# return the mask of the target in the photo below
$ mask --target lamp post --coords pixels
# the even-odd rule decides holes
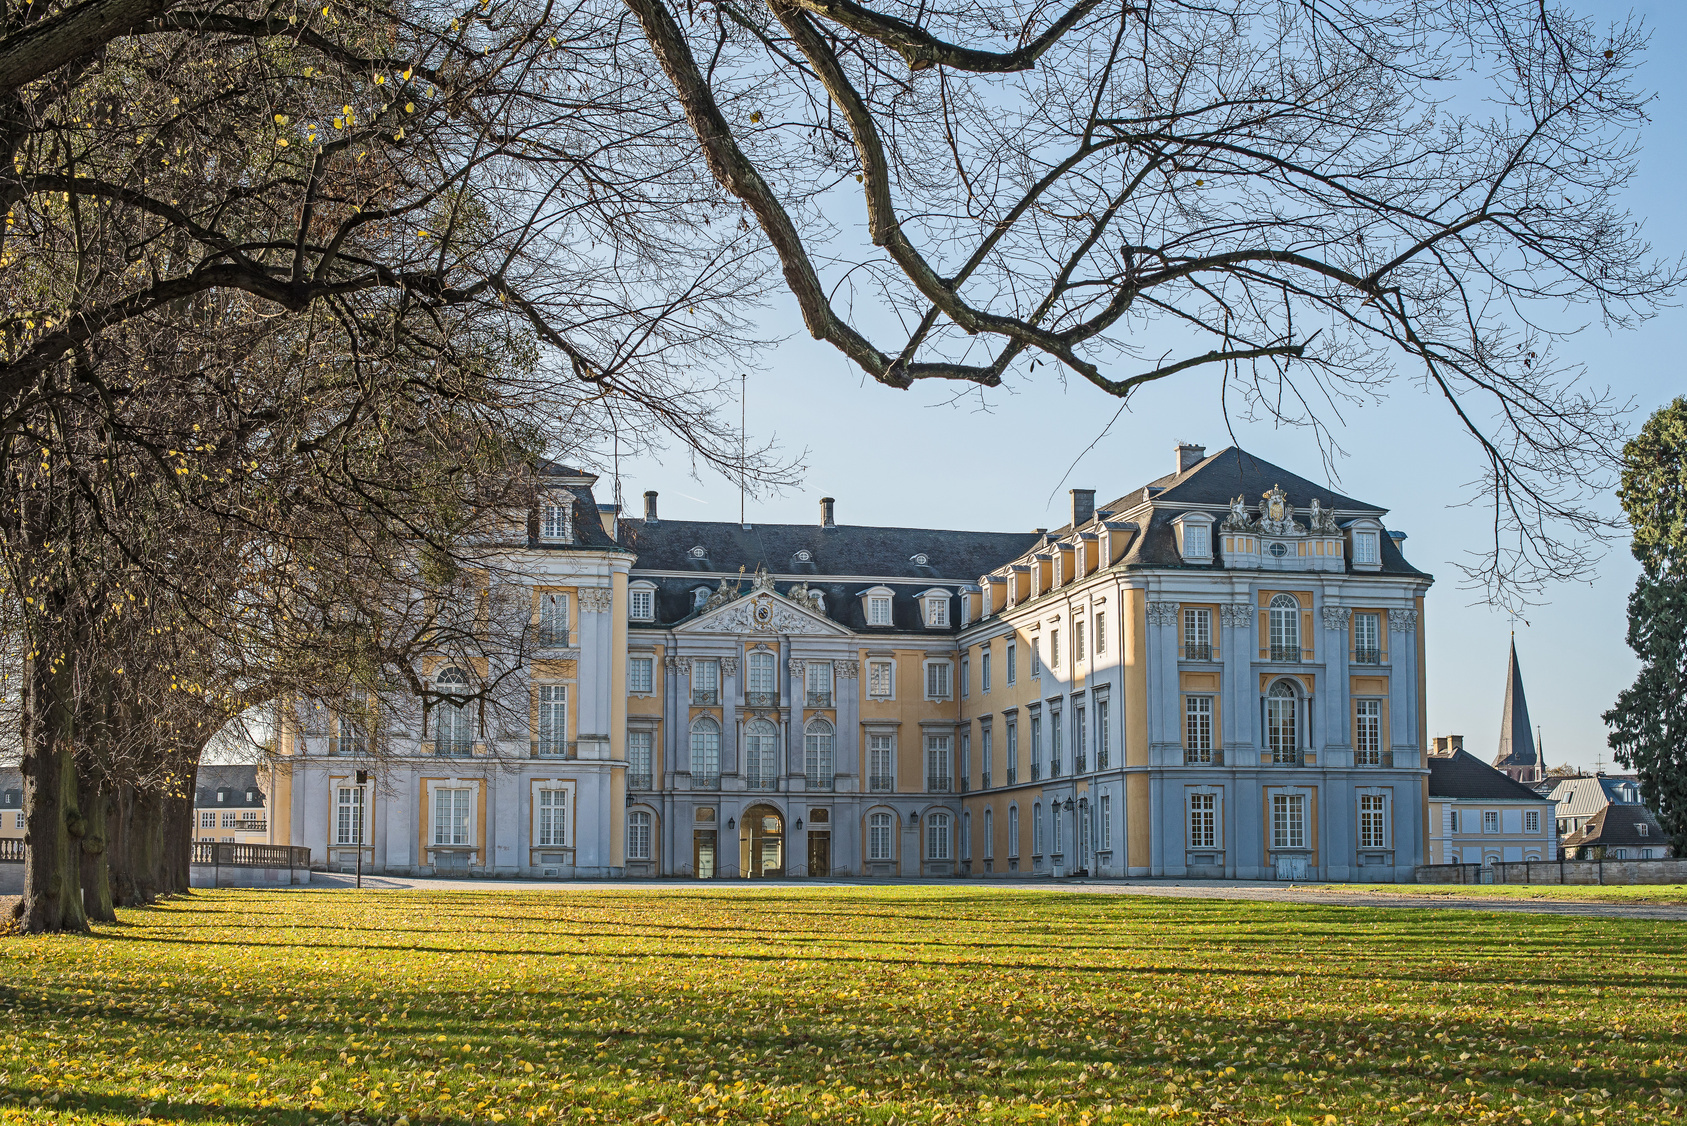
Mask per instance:
[[[358,768],[355,772],[356,784],[358,788],[359,814],[359,830],[357,843],[356,876],[356,887],[361,890],[361,874],[364,837],[368,829],[368,815],[364,789],[368,781],[368,770]]]

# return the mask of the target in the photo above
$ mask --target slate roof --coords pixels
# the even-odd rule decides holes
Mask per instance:
[[[545,492],[566,491],[575,498],[573,542],[568,544],[543,543],[538,540],[538,515],[536,506],[529,514],[528,546],[536,550],[565,552],[573,550],[620,551],[623,547],[604,529],[601,510],[591,488],[598,479],[597,475],[553,461],[540,460],[534,470]],[[574,484],[546,483],[546,478],[584,478],[584,483]]]
[[[1494,767],[1528,767],[1539,765],[1539,757],[1533,736],[1514,639],[1511,644],[1501,728],[1497,755],[1493,762]]]
[[[0,810],[16,810],[22,808],[22,782],[21,769],[10,767],[0,767]]]
[[[199,767],[196,786],[195,807],[228,808],[264,808],[265,796],[258,780],[258,770],[255,765],[203,765]],[[216,797],[219,791],[226,791],[227,799],[219,802]],[[253,799],[247,800],[248,791],[254,794]]]
[[[1565,849],[1594,846],[1646,848],[1663,848],[1670,844],[1669,838],[1650,811],[1644,805],[1623,803],[1607,805],[1592,816],[1581,829],[1566,836],[1561,843]],[[1639,825],[1646,825],[1646,835],[1642,836]]]
[[[1546,802],[1545,798],[1530,787],[1518,782],[1466,751],[1460,750],[1449,756],[1430,755],[1427,760],[1430,772],[1429,795],[1431,799],[1527,801]]]
[[[1611,804],[1633,805],[1639,803],[1639,787],[1637,777],[1630,775],[1599,775],[1570,777],[1555,779],[1550,793],[1558,808],[1558,816],[1569,818],[1589,817],[1599,810]]]

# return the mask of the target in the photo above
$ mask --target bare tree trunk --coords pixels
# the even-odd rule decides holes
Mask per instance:
[[[134,865],[135,836],[134,827],[135,790],[132,784],[124,783],[108,799],[108,834],[107,865],[109,890],[115,906],[133,907],[142,905],[142,897]]]
[[[88,930],[80,889],[81,841],[89,827],[80,808],[73,742],[75,728],[73,683],[76,648],[70,638],[60,636],[64,644],[38,644],[41,654],[27,661],[24,718],[23,796],[26,815],[24,894],[19,907],[19,927],[25,934]]]
[[[81,781],[79,800],[88,828],[81,841],[80,858],[80,879],[86,916],[92,921],[115,922],[116,918],[108,874],[111,819],[109,815],[110,794],[103,780],[95,780],[85,777]]]
[[[197,765],[195,761],[185,781],[177,780],[162,802],[162,827],[163,838],[161,883],[165,894],[185,894],[191,891],[191,868],[193,825],[193,795],[197,777]]]

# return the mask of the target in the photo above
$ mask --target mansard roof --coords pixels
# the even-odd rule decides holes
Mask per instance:
[[[1430,755],[1427,760],[1429,771],[1429,795],[1431,799],[1529,801],[1548,802],[1546,798],[1530,787],[1516,781],[1467,752],[1460,750],[1449,756]]]
[[[1505,691],[1504,705],[1497,757],[1492,761],[1495,767],[1518,767],[1539,765],[1539,758],[1531,727],[1514,638],[1511,643]]]
[[[227,763],[226,765],[201,765],[197,772],[195,806],[239,807],[260,808],[264,806],[264,793],[259,783],[257,766]],[[219,802],[216,797],[219,791],[227,791],[227,800]],[[247,792],[255,795],[248,801]]]
[[[1560,844],[1567,849],[1588,846],[1610,846],[1665,847],[1670,844],[1670,838],[1647,807],[1640,804],[1614,803],[1604,807],[1590,817],[1582,828],[1565,836]],[[1646,825],[1646,835],[1641,835],[1640,825]]]

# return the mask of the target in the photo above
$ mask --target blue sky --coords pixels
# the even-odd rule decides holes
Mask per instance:
[[[795,490],[749,501],[750,521],[815,521],[819,496],[837,497],[840,523],[1013,530],[1063,524],[1069,487],[1095,488],[1103,500],[1169,472],[1176,441],[1192,441],[1214,451],[1232,443],[1220,410],[1216,377],[1150,386],[1061,483],[1074,459],[1096,439],[1119,404],[1091,387],[1044,376],[957,401],[952,387],[927,386],[903,393],[869,383],[836,353],[807,340],[790,301],[768,310],[768,331],[788,338],[749,374],[748,421],[753,441],[776,435],[788,449],[807,452],[808,473]],[[1438,406],[1402,380],[1382,407],[1346,411],[1345,425],[1329,423],[1350,456],[1336,466],[1341,492],[1390,508],[1389,526],[1408,532],[1407,558],[1437,576],[1428,611],[1430,734],[1463,734],[1474,753],[1491,758],[1498,735],[1510,619],[1459,588],[1454,562],[1482,540],[1484,511],[1458,507],[1481,467]],[[1549,762],[1593,766],[1598,755],[1610,766],[1601,716],[1637,666],[1624,641],[1626,597],[1638,572],[1623,543],[1613,544],[1592,584],[1558,585],[1514,627],[1531,709]],[[1656,94],[1637,178],[1625,199],[1660,255],[1673,259],[1687,246],[1687,225],[1680,208],[1687,137],[1687,16],[1678,5],[1634,7],[1652,29],[1652,48],[1640,80]],[[1633,425],[1687,388],[1678,359],[1687,335],[1687,314],[1671,307],[1639,330],[1613,335],[1594,325],[1578,336],[1566,353],[1588,365],[1590,379],[1636,401]],[[622,495],[634,507],[644,489],[658,489],[663,516],[693,519],[737,519],[738,489],[717,475],[690,476],[680,456],[621,462]],[[1313,480],[1326,480],[1315,440],[1309,431],[1233,423],[1239,445]],[[1597,18],[1622,19],[1631,8],[1583,2],[1572,7]],[[607,503],[612,482],[606,477],[597,491]]]

